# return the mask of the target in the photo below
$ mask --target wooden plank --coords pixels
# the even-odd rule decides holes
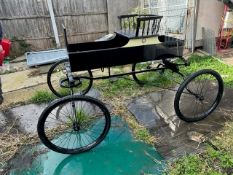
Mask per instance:
[[[3,25],[4,35],[9,38],[17,38],[20,40],[25,40],[33,45],[33,49],[40,49],[38,50],[54,47],[54,36],[47,3],[47,0],[1,0],[0,11],[0,19]],[[63,30],[61,26],[64,22],[67,27],[69,40],[76,42],[82,42],[91,41],[96,39],[108,33],[107,0],[61,0],[52,0],[55,18],[57,25],[59,38],[63,38]]]
[[[107,30],[103,30],[103,31],[87,32],[83,33],[75,33],[69,34],[69,37],[77,36],[86,35],[92,35],[96,36],[94,35],[100,36],[97,34],[107,34],[108,32]],[[45,37],[38,37],[34,38],[30,37],[27,38],[27,37],[16,39],[14,40],[19,41],[29,40],[27,41],[32,40],[37,40],[50,39],[54,39],[54,36],[47,36]],[[64,37],[64,35],[59,35],[59,37]],[[93,36],[92,37],[93,39]]]
[[[31,19],[46,18],[50,18],[50,16],[48,15],[43,15],[38,16],[21,16],[5,17],[0,17],[0,20],[12,20],[27,19]],[[69,13],[61,15],[55,15],[55,17],[66,17],[64,16],[70,17],[74,16],[76,17],[81,16],[85,16],[100,15],[107,15],[107,11],[102,11],[104,12],[89,13],[91,12],[87,13],[77,14]]]

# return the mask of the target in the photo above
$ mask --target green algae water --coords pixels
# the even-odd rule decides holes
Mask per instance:
[[[34,159],[29,165],[21,166],[18,168],[11,170],[10,175],[153,175],[162,174],[165,164],[163,163],[163,159],[157,151],[153,147],[142,142],[138,141],[133,138],[131,133],[125,122],[119,117],[112,117],[112,125],[110,131],[104,141],[99,145],[92,150],[88,152],[75,155],[65,155],[50,151],[46,153],[41,154]],[[38,146],[38,151],[45,149],[43,146]],[[19,164],[24,165],[22,162]],[[33,153],[30,155],[33,156]]]

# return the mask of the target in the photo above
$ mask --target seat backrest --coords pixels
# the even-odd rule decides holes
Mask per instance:
[[[126,35],[131,35],[131,36],[136,38],[140,37],[157,36],[160,28],[160,24],[163,17],[161,16],[154,15],[150,14],[144,15],[131,14],[129,15],[124,15],[118,16],[120,23],[121,34],[122,33],[124,33]]]

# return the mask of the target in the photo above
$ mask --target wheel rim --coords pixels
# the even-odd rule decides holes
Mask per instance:
[[[163,69],[159,70],[156,70],[147,72],[139,73],[137,74],[133,73],[133,77],[136,82],[141,85],[155,86],[160,87],[166,87],[171,86],[176,84],[180,84],[180,83],[183,79],[183,77],[179,74],[169,69]],[[154,69],[159,68],[163,68],[163,65],[155,63],[153,63],[150,61],[151,62],[146,62],[138,63],[133,65],[133,71],[141,71]]]
[[[149,71],[147,72],[140,73],[134,74],[133,73],[133,77],[136,82],[141,85],[157,85],[158,87],[159,79],[163,78],[162,77],[161,74],[164,72],[160,71]],[[133,71],[140,71],[149,70],[157,68],[158,65],[157,64],[153,64],[150,60],[149,62],[144,62],[135,64],[133,67]]]
[[[197,121],[209,115],[217,106],[222,96],[221,87],[222,89],[219,78],[215,75],[211,73],[204,73],[199,75],[195,77],[184,86],[180,95],[179,100],[179,108],[178,115],[184,118],[189,121]]]
[[[71,100],[71,99],[61,104],[56,104],[50,109],[46,112],[46,116],[43,122],[43,137],[42,139],[47,146],[52,149],[59,152],[64,153],[72,154],[86,151],[92,148],[98,144],[103,140],[107,133],[109,129],[109,115],[105,108],[104,108],[97,103],[93,103],[92,101],[88,101],[84,99],[79,99]]]
[[[63,97],[69,95],[70,93],[70,86],[67,77],[67,75],[65,67],[70,65],[68,61],[64,61],[66,62],[61,62],[61,63],[56,65],[49,73],[48,78],[48,83],[51,90],[55,95],[59,97]],[[91,87],[92,85],[92,79],[80,78],[78,77],[92,77],[92,75],[90,71],[81,71],[83,72],[76,73],[72,73],[73,77],[75,81],[75,86],[72,88],[74,93],[76,94],[83,95],[87,93]]]

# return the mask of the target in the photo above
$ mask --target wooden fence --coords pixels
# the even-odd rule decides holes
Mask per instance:
[[[0,20],[2,24],[5,36],[9,38],[13,38],[16,40],[23,40],[30,44],[32,50],[41,50],[50,48],[54,48],[56,46],[55,42],[54,33],[52,25],[51,18],[48,7],[47,0],[0,0]],[[105,34],[108,33],[108,19],[107,0],[52,0],[54,14],[60,40],[60,42],[64,45],[62,24],[66,25],[68,32],[69,42],[83,42],[92,40],[96,39]]]

